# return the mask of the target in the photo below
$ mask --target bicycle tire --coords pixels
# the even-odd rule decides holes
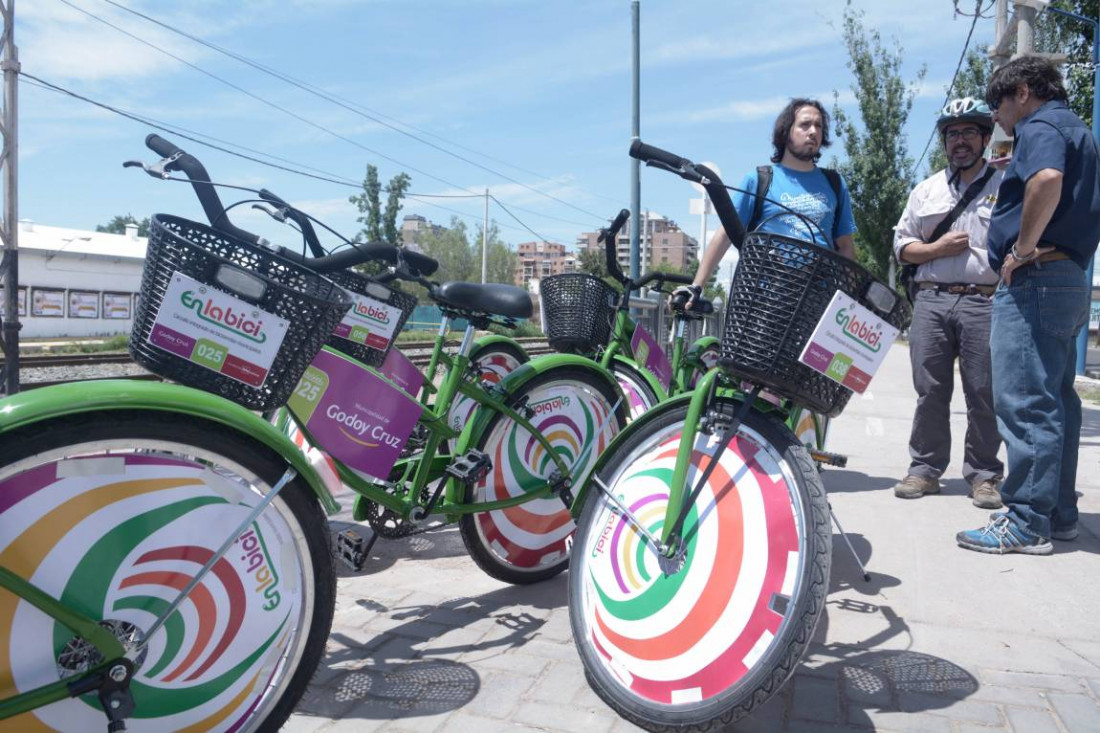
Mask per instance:
[[[563,500],[550,496],[505,509],[465,515],[460,519],[460,533],[470,556],[485,573],[504,582],[523,585],[542,581],[561,573],[568,565],[568,549],[576,526]],[[537,429],[542,426],[555,451],[569,463],[583,457],[582,471],[591,466],[626,422],[626,406],[621,404],[611,415],[617,396],[613,387],[596,373],[578,366],[559,366],[535,377],[509,398],[512,405],[524,401],[536,413],[530,418]],[[545,451],[507,416],[498,412],[475,439],[475,449],[487,454],[492,462],[491,472],[475,485],[467,485],[464,492],[466,503],[513,497],[542,485],[555,468]],[[596,435],[594,447],[584,454],[588,438],[601,423],[604,429]],[[562,398],[573,396],[574,400],[562,405]],[[545,412],[538,407],[543,404],[549,405]]]
[[[590,490],[578,523],[569,576],[569,610],[574,639],[593,691],[627,720],[652,731],[717,730],[750,713],[779,690],[801,658],[825,605],[831,555],[831,537],[825,492],[807,452],[775,417],[749,412],[684,524],[687,552],[682,569],[665,576],[658,567],[656,555],[595,485]],[[599,474],[606,485],[653,533],[660,535],[673,467],[688,407],[686,402],[644,424],[615,451]],[[702,433],[697,439],[692,463],[706,466],[719,441]],[[729,415],[737,402],[722,399],[718,402]]]
[[[5,434],[0,449],[0,561],[50,594],[96,618],[120,620],[146,630],[205,561],[246,518],[252,505],[284,474],[286,464],[270,449],[228,427],[178,414],[133,409],[67,416]],[[305,690],[323,654],[335,604],[335,581],[326,520],[309,486],[299,477],[288,483],[153,637],[130,686],[137,708],[127,721],[130,731],[178,729],[276,731],[286,721]],[[57,663],[56,649],[75,634],[9,593],[0,596],[0,660],[0,674],[19,689],[45,684],[75,670]],[[96,730],[105,726],[105,716],[93,694],[44,706],[10,720],[37,718],[35,729]]]
[[[519,346],[508,343],[498,342],[474,347],[470,355],[471,369],[477,370],[479,383],[488,382],[494,385],[499,384],[509,373],[528,361],[529,357]],[[471,418],[478,405],[473,398],[460,394],[455,397],[447,416],[447,424],[456,430],[461,431],[463,427]],[[454,441],[450,441],[452,450]]]
[[[630,419],[634,420],[647,412],[658,404],[660,400],[638,369],[625,363],[616,361],[612,363],[611,370],[630,405]]]

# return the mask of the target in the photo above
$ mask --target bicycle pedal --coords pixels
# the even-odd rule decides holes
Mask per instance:
[[[486,476],[493,466],[487,454],[474,450],[470,450],[465,455],[456,457],[445,469],[446,473],[465,483],[476,483]]]
[[[809,452],[812,459],[819,463],[836,467],[846,467],[848,458],[846,455],[819,450],[810,449]]]
[[[355,572],[361,571],[366,561],[368,552],[364,538],[353,529],[349,528],[338,533],[336,540],[336,551],[337,557],[342,563]]]

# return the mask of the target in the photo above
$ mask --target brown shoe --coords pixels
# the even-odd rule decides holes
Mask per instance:
[[[999,482],[995,479],[987,479],[972,484],[969,495],[973,504],[977,507],[985,509],[997,509],[1003,506],[1002,500],[998,490]]]
[[[915,499],[927,494],[936,494],[940,493],[940,486],[937,479],[913,475],[908,475],[894,486],[894,493],[896,497],[907,499]]]

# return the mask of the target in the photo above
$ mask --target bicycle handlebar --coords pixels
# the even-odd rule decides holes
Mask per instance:
[[[710,198],[721,223],[734,246],[740,249],[746,234],[744,226],[720,177],[706,166],[698,164],[667,151],[635,140],[630,147],[629,155],[644,162],[649,166],[661,168],[678,175],[686,180],[701,184]]]
[[[621,282],[625,283],[627,279],[618,262],[616,249],[618,233],[630,216],[629,209],[622,209],[607,228],[600,230],[597,242],[603,242],[605,246],[605,253],[606,265],[609,275]]]
[[[381,260],[396,266],[404,264],[414,271],[413,276],[431,276],[438,268],[438,262],[429,256],[381,243],[353,244],[351,249],[329,255],[320,244],[309,217],[266,189],[260,189],[258,196],[278,207],[299,225],[313,257],[307,257],[281,246],[271,246],[282,257],[321,273],[334,272],[373,260]],[[189,179],[213,229],[260,246],[268,244],[261,237],[232,224],[205,168],[199,160],[153,132],[144,142],[154,152],[166,159],[164,166],[165,171],[179,170]]]

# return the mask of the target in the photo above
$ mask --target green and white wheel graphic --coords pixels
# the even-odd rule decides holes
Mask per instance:
[[[529,583],[543,580],[565,569],[575,524],[560,497],[530,500],[517,506],[464,516],[459,525],[467,548],[480,567],[495,578],[514,583]],[[575,478],[588,470],[625,423],[626,407],[621,404],[612,412],[618,398],[612,386],[597,374],[577,366],[553,369],[531,380],[513,402],[525,397],[534,427],[547,439],[554,454],[562,459]],[[544,485],[557,468],[552,456],[525,428],[503,415],[496,415],[478,440],[477,449],[489,455],[493,470],[469,491],[469,502],[501,501],[528,493]]]
[[[284,468],[249,439],[224,428],[155,413],[102,413],[35,427],[28,439],[6,443],[0,460],[0,564],[63,603],[141,639],[220,546],[244,520]],[[131,732],[276,730],[290,713],[316,665],[331,622],[334,584],[323,517],[307,489],[295,480],[254,521],[151,638],[130,687],[137,707],[126,725]],[[57,621],[9,592],[0,593],[0,695],[5,697],[71,676],[100,661],[94,649]],[[107,720],[94,694],[49,705],[0,724],[22,732],[103,730]]]
[[[581,518],[570,573],[570,610],[574,636],[588,675],[597,692],[624,716],[647,727],[706,727],[717,721],[728,723],[772,693],[791,672],[820,615],[827,583],[830,547],[824,492],[807,453],[776,419],[749,412],[737,435],[731,439],[688,515],[683,529],[684,553],[670,568],[631,520],[597,488],[591,487]],[[607,487],[650,534],[659,538],[664,527],[673,471],[687,409],[685,405],[646,425],[622,445],[601,473]],[[701,433],[695,440],[685,498],[717,451],[717,438]]]

